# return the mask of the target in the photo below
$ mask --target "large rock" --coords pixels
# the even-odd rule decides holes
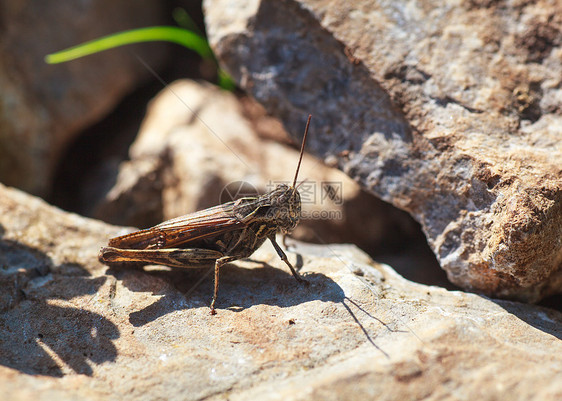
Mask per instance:
[[[99,198],[88,214],[114,224],[148,227],[165,220],[230,201],[241,196],[251,196],[271,190],[280,182],[292,184],[299,156],[298,150],[259,137],[251,119],[245,118],[243,106],[237,97],[212,85],[188,80],[181,80],[171,84],[151,102],[139,133],[130,150],[130,160],[120,163],[117,173],[108,174],[109,191],[95,191]],[[315,158],[305,154],[299,175],[299,182],[306,179],[300,188],[303,204],[303,219],[292,237],[303,240],[317,242],[352,242],[371,251],[388,248],[412,237],[416,231],[415,225],[406,214],[362,191],[356,183],[337,169],[327,167]],[[323,135],[317,129],[313,118],[309,137]],[[304,131],[304,121],[299,130]]]
[[[374,2],[363,0],[351,2],[299,0],[229,2],[222,0],[205,1],[207,28],[212,46],[225,67],[270,113],[280,118],[291,133],[298,133],[305,114],[314,112],[316,136],[311,136],[309,149],[326,162],[336,164],[365,188],[410,213],[421,223],[431,246],[451,281],[462,287],[495,296],[535,301],[562,288],[562,27],[559,1],[525,2]]]
[[[300,244],[288,257],[297,264],[311,284],[305,288],[297,283],[269,245],[263,246],[250,260],[233,263],[222,268],[217,316],[210,316],[208,305],[212,294],[212,274],[205,279],[205,269],[171,269],[155,266],[139,269],[108,270],[97,261],[98,248],[123,229],[61,211],[23,193],[0,185],[0,271],[2,294],[0,309],[0,398],[8,400],[129,400],[266,399],[400,399],[558,400],[562,394],[562,332],[562,315],[554,310],[507,301],[494,301],[480,296],[412,283],[398,276],[390,267],[373,262],[355,247],[347,245],[324,246]]]
[[[158,48],[144,45],[129,51],[122,49],[104,53],[60,65],[46,65],[44,57],[48,54],[106,35],[128,29],[161,24],[166,10],[158,0],[145,0],[133,6],[129,1],[62,2],[50,0],[38,2],[15,0],[2,1],[0,20],[0,181],[44,196],[48,193],[59,159],[78,132],[107,114],[123,97],[150,74],[139,59],[145,59],[154,69],[162,64],[165,53],[162,44]]]

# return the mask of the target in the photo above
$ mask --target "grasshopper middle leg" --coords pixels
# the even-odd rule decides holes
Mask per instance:
[[[212,315],[215,315],[216,313],[214,306],[218,296],[219,278],[219,272],[221,267],[225,264],[238,259],[237,257],[224,256],[220,258],[215,261],[215,270],[214,293],[212,301],[210,306]]]

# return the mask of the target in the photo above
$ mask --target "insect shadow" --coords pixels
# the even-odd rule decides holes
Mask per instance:
[[[221,268],[220,297],[217,306],[218,312],[226,310],[237,312],[262,304],[288,307],[312,301],[334,302],[339,303],[345,299],[345,295],[341,287],[330,278],[320,273],[309,273],[304,276],[310,285],[304,286],[295,281],[290,272],[274,267],[266,263],[254,261],[260,267],[252,268],[241,267],[235,264],[227,264]],[[142,280],[144,284],[140,286],[138,278],[132,278],[131,274],[139,274],[123,267],[108,268],[107,274],[112,274],[118,279],[131,291],[151,292],[165,295],[157,301],[142,310],[131,313],[129,319],[131,324],[137,328],[179,309],[185,309],[203,307],[208,308],[213,292],[213,284],[212,271],[212,267],[192,269],[170,269],[154,270],[142,273],[154,279]],[[167,284],[166,289],[162,290],[162,280]],[[153,288],[149,287],[152,280]]]
[[[240,267],[235,264],[226,264],[221,270],[221,297],[217,307],[219,315],[228,311],[239,312],[257,305],[272,305],[284,308],[315,301],[341,303],[364,334],[368,342],[388,357],[387,353],[378,346],[350,307],[353,306],[369,317],[378,321],[384,326],[388,328],[387,324],[370,314],[346,296],[340,285],[322,273],[308,273],[303,276],[309,284],[305,286],[298,284],[289,272],[272,266],[264,262],[246,259],[244,260],[260,266],[255,268]],[[212,266],[200,269],[182,269],[156,270],[142,273],[144,277],[138,277],[139,272],[113,267],[106,273],[115,275],[131,291],[153,292],[164,295],[151,305],[129,315],[129,321],[135,327],[140,327],[168,314],[182,309],[201,308],[207,310],[213,290]],[[302,266],[302,257],[297,253],[297,266]],[[151,281],[147,276],[152,277]],[[162,282],[166,283],[163,287]]]

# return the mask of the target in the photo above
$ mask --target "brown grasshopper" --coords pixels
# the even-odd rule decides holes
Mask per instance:
[[[301,218],[301,201],[296,182],[303,155],[311,117],[309,114],[306,126],[295,176],[292,186],[279,185],[272,191],[264,195],[253,197],[246,197],[166,221],[153,227],[110,239],[107,247],[102,247],[98,259],[105,264],[124,262],[142,262],[183,268],[214,263],[215,269],[214,293],[210,307],[212,315],[216,313],[214,307],[218,296],[219,274],[220,269],[224,264],[250,256],[269,238],[279,256],[289,267],[296,280],[302,283],[307,283],[296,271],[275,239],[276,232],[282,231],[286,235],[293,231]]]

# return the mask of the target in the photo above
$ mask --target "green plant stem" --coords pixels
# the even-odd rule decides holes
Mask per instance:
[[[92,54],[124,45],[143,42],[160,41],[166,41],[178,44],[197,52],[202,58],[209,59],[214,59],[213,54],[205,38],[195,33],[181,28],[168,26],[156,26],[131,30],[114,34],[84,43],[55,53],[50,54],[45,57],[46,62],[50,64],[55,64],[69,61]]]

